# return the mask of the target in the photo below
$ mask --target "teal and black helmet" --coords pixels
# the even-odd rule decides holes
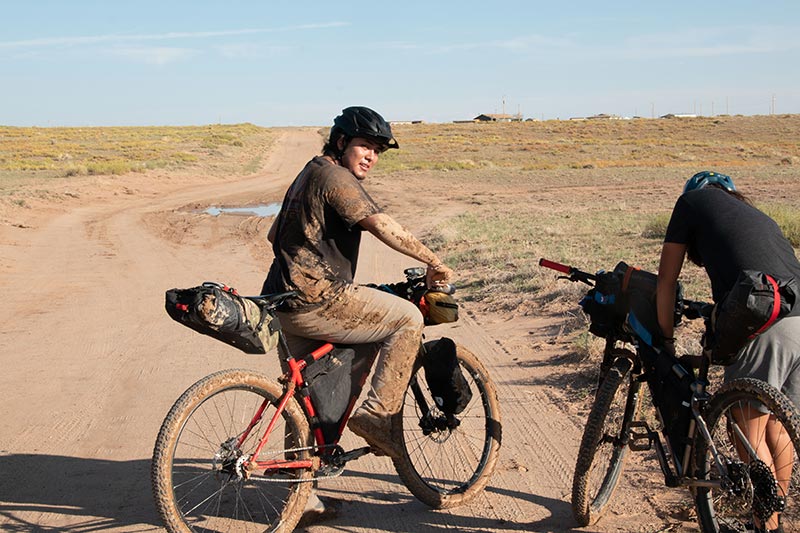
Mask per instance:
[[[711,171],[702,171],[691,177],[686,183],[683,190],[684,193],[705,187],[709,185],[717,185],[729,192],[735,191],[736,189],[732,180],[729,176]]]

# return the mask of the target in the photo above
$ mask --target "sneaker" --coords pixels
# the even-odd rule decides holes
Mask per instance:
[[[319,497],[313,492],[296,527],[299,528],[304,528],[308,526],[336,518],[340,515],[342,504],[340,500],[324,497]]]
[[[392,458],[397,458],[401,456],[403,452],[399,444],[394,442],[391,437],[391,421],[390,417],[373,414],[360,407],[348,421],[348,428],[354,433],[365,440],[374,451],[381,452],[376,455],[386,455]]]

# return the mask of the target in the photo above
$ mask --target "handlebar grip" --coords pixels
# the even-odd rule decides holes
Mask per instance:
[[[542,258],[539,261],[539,265],[543,267],[549,268],[566,274],[570,274],[573,270],[572,267],[555,262]]]

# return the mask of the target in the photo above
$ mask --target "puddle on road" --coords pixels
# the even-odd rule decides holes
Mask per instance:
[[[273,203],[269,204],[263,204],[255,206],[237,207],[220,207],[212,206],[201,212],[214,216],[218,216],[223,214],[246,215],[252,215],[262,217],[271,217],[277,215],[281,207],[281,203]]]

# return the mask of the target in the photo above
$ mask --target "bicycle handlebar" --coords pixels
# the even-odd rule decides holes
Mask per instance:
[[[582,271],[576,268],[542,258],[538,261],[540,266],[551,269],[567,274],[566,276],[558,276],[562,279],[567,279],[573,282],[582,282],[592,286],[591,282],[596,280],[596,275]]]
[[[593,286],[591,282],[597,280],[597,275],[582,271],[574,267],[542,258],[538,261],[540,266],[554,270],[567,275],[558,277],[561,279],[566,279],[573,282],[582,282],[588,285]],[[678,302],[678,311],[680,315],[690,320],[702,318],[706,320],[710,318],[713,308],[713,304],[706,302],[689,300],[683,299]]]

